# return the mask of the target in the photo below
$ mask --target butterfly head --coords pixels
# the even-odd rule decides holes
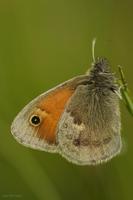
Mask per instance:
[[[90,82],[94,83],[95,88],[96,87],[105,88],[107,87],[108,88],[114,88],[116,87],[116,83],[115,83],[116,81],[114,76],[115,75],[111,73],[110,66],[108,60],[106,58],[100,57],[99,59],[99,57],[94,60],[96,61],[92,63],[92,68],[91,68],[89,76],[90,76]]]

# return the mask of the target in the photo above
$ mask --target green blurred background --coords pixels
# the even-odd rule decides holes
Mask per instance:
[[[133,4],[131,0],[123,0],[119,1],[111,0],[51,0],[1,0],[0,3],[0,100],[0,199],[49,200],[71,200],[75,199],[80,200],[128,200],[133,199],[133,130],[132,118],[123,105],[121,105],[122,117],[122,135],[124,142],[123,152],[117,157],[105,164],[98,166],[77,166],[67,162],[65,159],[58,155],[29,149],[20,145],[15,141],[10,132],[10,125],[17,112],[32,99],[39,94],[64,81],[76,75],[84,73],[90,66],[92,61],[91,48],[91,43],[93,38],[97,36],[96,55],[106,57],[110,60],[113,70],[117,72],[117,65],[120,64],[124,66],[124,70],[130,88],[133,93],[133,32]]]

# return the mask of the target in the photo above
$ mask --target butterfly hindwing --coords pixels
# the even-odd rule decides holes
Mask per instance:
[[[87,85],[80,85],[76,90],[74,94],[66,106],[65,111],[61,118],[58,128],[58,141],[61,155],[70,161],[74,163],[82,165],[93,164],[97,164],[110,159],[115,155],[119,153],[121,148],[120,123],[120,117],[118,97],[113,91],[109,89],[105,91],[104,87],[101,91],[92,90],[91,86]]]

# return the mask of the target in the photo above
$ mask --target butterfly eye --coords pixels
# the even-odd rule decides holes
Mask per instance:
[[[41,122],[41,118],[37,115],[32,115],[30,119],[30,124],[34,126],[39,126]]]

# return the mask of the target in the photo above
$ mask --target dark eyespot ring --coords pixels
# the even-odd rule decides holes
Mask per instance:
[[[30,117],[30,121],[31,125],[35,126],[39,126],[41,122],[41,120],[40,116],[36,115],[33,115]]]

